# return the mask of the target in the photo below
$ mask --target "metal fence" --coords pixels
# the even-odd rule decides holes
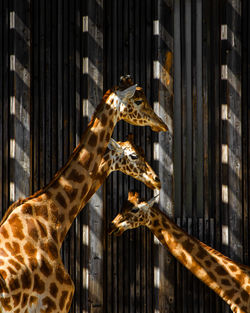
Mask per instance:
[[[190,233],[237,261],[250,265],[249,239],[250,129],[249,65],[250,5],[247,0],[93,0],[86,1],[74,0],[1,0],[0,5],[0,148],[0,198],[1,216],[13,201],[32,193],[46,184],[66,161],[77,143],[104,91],[117,83],[120,75],[128,73],[143,87],[156,112],[167,122],[170,132],[157,135],[146,128],[134,127],[122,122],[116,126],[113,137],[123,141],[129,132],[134,132],[136,143],[144,148],[146,156],[161,179],[160,207],[180,225]],[[71,312],[142,313],[160,312],[195,313],[229,312],[227,306],[213,293],[187,271],[161,246],[148,230],[142,228],[127,232],[120,238],[109,237],[106,232],[108,222],[115,216],[130,189],[140,191],[141,196],[149,199],[153,193],[140,183],[119,173],[114,173],[92,199],[75,221],[63,245],[62,254],[64,263],[75,283],[76,290]]]

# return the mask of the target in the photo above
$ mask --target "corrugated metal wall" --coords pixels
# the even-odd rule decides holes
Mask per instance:
[[[149,128],[138,128],[119,121],[112,137],[123,141],[129,132],[135,133],[135,141],[144,148],[147,158],[161,178],[160,207],[187,231],[236,260],[250,265],[249,244],[249,228],[250,138],[249,63],[250,6],[247,0],[224,0],[220,1],[196,0],[104,0],[86,1],[74,0],[54,1],[44,0],[34,1],[2,0],[0,6],[0,32],[1,36],[0,73],[0,175],[1,183],[0,194],[1,216],[12,201],[32,193],[47,183],[53,175],[66,161],[77,143],[104,91],[118,82],[120,74],[129,73],[143,87],[156,112],[166,121],[170,129],[169,133],[153,134]],[[76,285],[76,291],[71,312],[120,313],[159,312],[198,313],[227,312],[228,308],[207,288],[180,265],[158,242],[149,231],[143,228],[127,232],[120,238],[106,236],[107,223],[116,215],[129,190],[134,189],[149,200],[153,192],[140,183],[119,173],[114,173],[108,179],[105,187],[98,191],[74,223],[63,246],[62,255],[64,263]]]

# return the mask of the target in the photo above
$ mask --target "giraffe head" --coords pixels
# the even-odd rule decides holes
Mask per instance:
[[[118,170],[142,182],[147,186],[152,189],[160,189],[161,185],[160,181],[158,177],[154,171],[148,163],[145,158],[143,149],[135,145],[133,141],[133,135],[129,134],[126,142],[116,142],[115,140],[111,139],[108,146],[110,150],[109,154],[104,156],[104,160],[112,158],[113,161],[110,167],[110,172],[113,171]]]
[[[147,202],[139,200],[139,195],[137,192],[133,193],[134,192],[129,192],[128,196],[128,200],[125,202],[121,211],[113,220],[110,224],[109,230],[109,234],[115,233],[113,235],[120,236],[125,230],[136,228],[143,225],[145,226],[149,225],[150,221],[150,212],[152,215],[153,206],[157,197],[153,198]]]
[[[128,75],[121,77],[119,86],[115,88],[115,92],[117,96],[116,105],[117,109],[119,106],[119,111],[120,113],[119,118],[131,124],[139,126],[150,126],[153,131],[167,131],[168,129],[167,125],[157,116],[149,104],[144,93],[143,89],[134,84],[133,83],[131,77]]]

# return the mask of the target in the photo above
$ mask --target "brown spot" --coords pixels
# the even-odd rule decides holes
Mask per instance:
[[[226,297],[231,300],[237,291],[236,289],[231,289],[226,291],[225,292],[225,297]]]
[[[229,267],[231,271],[236,272],[237,271],[237,267],[233,265],[230,265]]]
[[[10,274],[14,275],[18,274],[16,272],[12,267],[8,266],[7,268]]]
[[[43,223],[38,220],[37,219],[37,223],[39,227],[42,238],[47,237],[47,231],[46,227]]]
[[[170,229],[170,227],[166,222],[162,221],[163,228],[166,230]]]
[[[31,218],[30,218],[26,220],[28,231],[29,236],[35,241],[38,241],[39,236],[38,231],[35,224],[34,220]]]
[[[20,263],[24,264],[24,260],[22,256],[20,255],[16,255],[15,257]]]
[[[109,112],[110,117],[112,114],[113,116],[114,110],[112,108],[111,108]]]
[[[62,224],[64,222],[65,218],[64,214],[60,214],[58,217],[58,222]]]
[[[249,298],[249,294],[244,290],[241,292],[241,297],[243,300],[243,301],[247,302]]]
[[[0,248],[0,256],[7,257],[8,255],[3,248]]]
[[[19,263],[12,259],[8,260],[8,263],[12,264],[18,271],[21,267],[21,265]]]
[[[97,172],[99,166],[98,165],[96,161],[93,167],[92,174],[93,175],[95,175]]]
[[[110,119],[109,125],[110,129],[113,129],[114,125],[114,122],[111,120]]]
[[[56,270],[56,278],[60,284],[63,284],[64,282],[64,271],[61,267],[57,267]]]
[[[83,198],[86,194],[88,189],[88,185],[89,184],[85,183],[82,189],[81,194],[81,198]]]
[[[217,279],[213,272],[207,272],[208,276],[215,282],[217,281]]]
[[[88,143],[91,147],[95,147],[97,143],[97,135],[94,133],[92,133],[88,141]]]
[[[11,311],[12,309],[12,308],[9,303],[10,303],[10,299],[12,298],[9,297],[7,298],[0,298],[0,302],[1,302],[3,308],[7,311]]]
[[[42,281],[38,275],[39,274],[35,274],[34,277],[33,291],[37,292],[37,293],[41,294],[43,293],[45,289],[45,285],[44,281]]]
[[[1,226],[0,230],[0,234],[3,235],[4,238],[7,239],[9,238],[9,235],[5,227],[6,226]]]
[[[14,305],[15,307],[20,303],[21,297],[21,292],[20,292],[17,294],[12,295],[13,301],[14,301]]]
[[[235,304],[238,305],[241,303],[241,299],[239,297],[235,300]]]
[[[65,226],[60,235],[60,241],[62,242],[64,239],[66,235],[67,231],[66,227]]]
[[[183,234],[182,233],[174,232],[173,231],[173,235],[178,239],[182,238],[183,236]]]
[[[76,169],[72,169],[71,173],[69,174],[68,179],[78,183],[81,183],[85,178],[85,177],[83,174],[79,174],[77,170]]]
[[[22,205],[22,210],[21,210],[23,214],[33,215],[31,214],[33,214],[32,206],[28,203]]]
[[[24,245],[24,249],[27,255],[31,257],[35,257],[37,252],[37,250],[34,245],[29,242],[28,242]]]
[[[230,286],[231,284],[231,282],[227,279],[223,279],[222,278],[221,283],[226,286]]]
[[[0,259],[0,266],[3,266],[4,264],[4,260]]]
[[[158,220],[157,219],[153,221],[153,227],[158,227],[160,224]]]
[[[105,134],[105,130],[102,130],[100,134],[100,142],[102,142],[104,138]]]
[[[101,122],[103,126],[106,126],[107,122],[107,116],[103,113],[101,117]]]
[[[78,206],[76,205],[74,206],[73,206],[69,212],[69,218],[71,222],[72,222],[75,217],[77,214],[78,210]]]
[[[11,227],[12,232],[14,237],[19,238],[17,239],[23,240],[25,236],[24,235],[23,230],[22,232],[23,227],[22,223],[20,219],[17,214],[13,214],[8,220]]]
[[[33,304],[37,304],[37,302],[38,298],[34,296],[30,296],[29,303],[30,308]]]
[[[7,275],[6,271],[2,270],[0,270],[0,274],[4,280],[6,279]]]
[[[20,247],[18,243],[16,242],[11,242],[11,243],[7,242],[6,241],[5,246],[7,249],[8,250],[10,251],[12,255],[15,255],[20,253]],[[10,244],[12,243],[12,245]]]
[[[46,313],[50,313],[55,311],[53,310],[56,310],[56,305],[54,301],[49,297],[48,296],[46,297],[42,300],[42,304],[46,306],[47,306]]]
[[[186,251],[191,252],[193,250],[194,244],[188,239],[183,242],[183,247]]]
[[[111,135],[112,134],[108,133],[106,134],[106,138],[105,138],[108,143],[110,140]]]
[[[228,275],[227,271],[221,266],[218,265],[215,269],[215,271],[218,275],[223,276]]]
[[[71,202],[76,198],[78,191],[78,189],[76,189],[69,185],[65,185],[64,188],[64,190],[69,198]]]
[[[62,311],[65,305],[65,302],[68,295],[68,291],[62,291],[62,292],[59,302],[59,306]]]
[[[38,267],[38,263],[36,258],[29,258],[28,261],[29,259],[29,264],[31,271],[33,271]]]
[[[49,263],[42,255],[41,261],[41,265],[40,270],[43,274],[43,275],[47,277],[50,276],[53,270],[52,266]]]
[[[198,258],[203,259],[207,256],[207,252],[201,247],[199,247],[199,250],[197,254],[196,255]]]
[[[51,283],[50,286],[50,293],[55,299],[57,296],[58,292],[58,288],[56,284],[55,283]]]
[[[66,200],[65,199],[63,195],[59,192],[58,193],[56,196],[56,199],[59,204],[64,208],[68,207],[67,206]]]
[[[51,260],[54,260],[58,258],[58,251],[57,246],[52,242],[50,241],[46,243],[41,243],[41,249],[45,251],[48,255]]]
[[[25,293],[23,293],[22,301],[21,306],[23,308],[26,306],[28,301],[29,295]]]
[[[48,210],[46,205],[39,205],[41,206],[36,206],[35,208],[35,212],[37,216],[40,216],[46,220],[48,220]]]
[[[211,263],[212,264],[209,260],[205,260],[205,263],[207,267],[211,267]]]
[[[163,242],[164,240],[164,236],[160,233],[156,235],[158,236],[156,237],[160,240],[159,241]]]
[[[20,284],[18,279],[16,277],[15,279],[11,279],[9,282],[9,287],[11,291],[13,291],[20,288]]]

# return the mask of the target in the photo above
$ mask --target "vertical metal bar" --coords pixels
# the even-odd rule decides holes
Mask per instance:
[[[27,196],[30,192],[30,47],[31,43],[30,32],[30,3],[21,4],[19,1],[13,1],[13,11],[10,13],[12,16],[10,23],[11,32],[13,36],[13,49],[10,56],[10,69],[13,79],[11,89],[11,102],[10,111],[12,122],[12,132],[10,138],[10,157],[12,165],[11,168],[11,187],[13,185],[13,189],[11,188],[10,200],[14,201],[21,197]]]
[[[174,126],[173,130],[174,132],[174,193],[175,215],[176,217],[180,217],[182,205],[182,175],[181,171],[182,167],[182,124],[181,101],[181,75],[182,71],[181,66],[181,35],[180,33],[181,29],[180,4],[180,0],[176,0],[178,1],[174,1],[174,107],[174,122],[173,120]]]

